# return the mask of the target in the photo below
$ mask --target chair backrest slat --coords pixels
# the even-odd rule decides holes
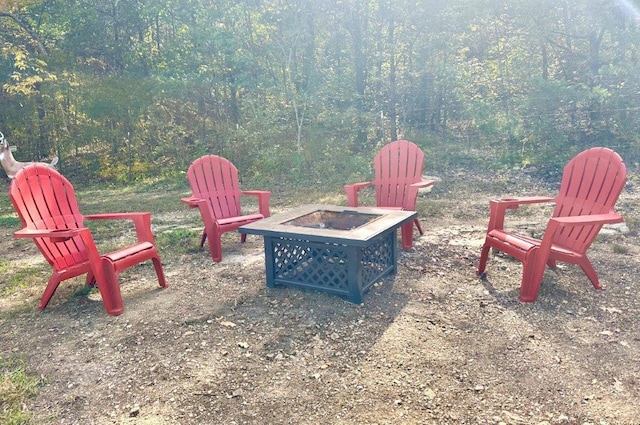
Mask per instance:
[[[11,184],[10,191],[10,198],[24,226],[33,229],[58,229],[77,228],[83,226],[83,218],[79,211],[73,187],[69,181],[55,170],[42,166],[33,165],[26,167],[17,174]],[[62,270],[87,260],[87,254],[80,237],[76,236],[64,242],[54,242],[47,238],[36,238],[34,241],[46,260],[57,270]]]
[[[380,207],[406,207],[407,202],[415,195],[409,191],[409,185],[421,181],[424,162],[424,154],[418,146],[411,142],[404,140],[399,140],[386,145],[379,151],[374,160],[374,169],[375,173],[374,184],[376,191],[376,204]]]
[[[239,185],[238,170],[231,162],[224,158],[214,155],[206,155],[195,160],[190,166],[187,172],[187,177],[193,192],[193,196],[198,198],[207,199],[213,214],[216,219],[241,216],[240,196],[241,192]]]
[[[626,168],[620,156],[610,149],[601,147],[589,149],[577,155],[565,166],[553,216],[558,217],[608,213],[613,210],[614,206],[626,183]],[[560,246],[566,247],[577,252],[584,253],[594,240],[603,225],[568,227],[555,235],[554,242]]]

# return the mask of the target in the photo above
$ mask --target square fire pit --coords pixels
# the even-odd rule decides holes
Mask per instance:
[[[363,207],[356,208],[327,205],[308,205],[240,227],[240,233],[263,235],[264,239],[267,287],[286,285],[323,291],[346,297],[350,302],[361,303],[363,295],[375,281],[387,274],[395,273],[397,268],[397,229],[404,224],[413,220],[417,214],[412,211],[389,210]]]

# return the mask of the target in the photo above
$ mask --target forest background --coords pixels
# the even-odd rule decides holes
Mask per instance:
[[[637,190],[640,155],[640,0],[0,0],[0,127],[21,162],[59,157],[58,168],[79,191],[82,212],[153,211],[154,232],[170,282],[170,289],[151,293],[148,268],[130,278],[124,288],[128,314],[115,318],[105,315],[95,290],[91,294],[83,279],[59,289],[46,317],[34,310],[49,268],[30,242],[10,237],[21,226],[5,195],[0,201],[0,423],[230,423],[394,423],[444,423],[633,423],[638,417],[638,294]],[[192,160],[209,152],[227,157],[239,168],[244,188],[271,190],[273,212],[319,199],[324,203],[344,202],[342,185],[369,178],[373,156],[383,144],[402,138],[416,142],[426,152],[425,174],[444,177],[419,207],[420,216],[429,218],[429,231],[403,256],[397,278],[374,288],[365,309],[302,291],[266,291],[260,239],[225,245],[225,262],[213,266],[207,251],[197,248],[202,220],[178,201],[189,193],[185,173]],[[585,290],[582,272],[566,269],[547,280],[541,300],[529,306],[516,301],[520,266],[496,257],[490,280],[479,284],[474,272],[492,196],[550,194],[563,166],[578,152],[595,145],[616,149],[631,169],[629,187],[618,206],[632,233],[606,237],[592,248],[607,292]],[[547,216],[520,210],[519,226],[541,233]],[[95,234],[117,235],[122,228],[108,224]],[[122,240],[101,235],[100,243],[111,247]],[[0,171],[0,186],[7,194],[8,178]]]
[[[638,0],[217,0],[0,0],[0,130],[17,149],[15,157],[23,161],[60,156],[59,169],[74,182],[112,184],[184,179],[183,173],[196,157],[210,152],[227,157],[238,166],[245,181],[265,187],[286,181],[287,188],[321,185],[335,188],[369,173],[371,158],[380,145],[402,137],[418,143],[428,155],[427,168],[433,172],[453,165],[486,169],[531,166],[542,177],[554,178],[569,158],[586,148],[600,144],[617,150],[629,165],[640,161],[640,9]]]

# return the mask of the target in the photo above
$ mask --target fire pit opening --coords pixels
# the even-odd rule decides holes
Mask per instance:
[[[336,211],[318,210],[285,222],[283,224],[295,226],[311,228],[322,228],[338,230],[351,230],[362,226],[380,217],[378,214],[370,214],[353,211]]]

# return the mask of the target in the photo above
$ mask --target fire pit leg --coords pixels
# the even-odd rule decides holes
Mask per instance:
[[[392,269],[389,274],[396,274],[397,270],[398,250],[397,231],[394,230],[392,233],[392,240],[391,244],[392,254]],[[410,222],[412,226],[413,226],[413,222]]]
[[[276,287],[275,278],[275,274],[274,251],[274,238],[266,236],[264,236],[265,267],[266,271],[266,283],[267,287],[272,288]]]
[[[348,298],[351,303],[361,304],[363,301],[362,293],[363,283],[363,278],[361,268],[356,265],[361,264],[362,258],[362,250],[358,247],[352,246],[347,248],[347,262],[352,266],[347,269],[348,279]]]

